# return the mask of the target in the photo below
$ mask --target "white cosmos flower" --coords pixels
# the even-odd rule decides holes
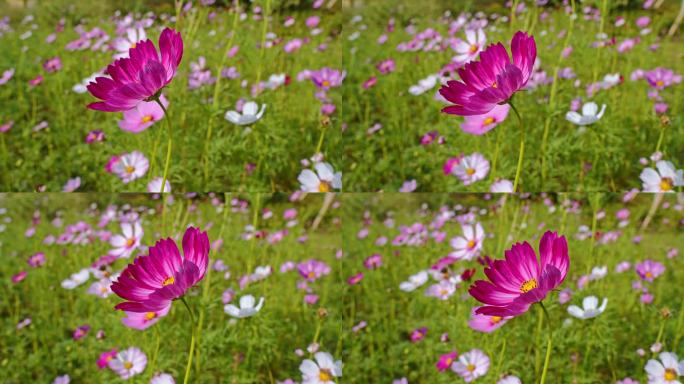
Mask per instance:
[[[648,384],[678,384],[681,382],[677,379],[684,373],[684,360],[678,362],[678,358],[676,354],[671,352],[663,352],[659,354],[660,360],[650,359],[645,366],[645,370],[648,375]]]
[[[428,279],[428,273],[425,271],[421,271],[409,277],[408,281],[402,282],[399,287],[402,291],[406,292],[410,292],[425,284]]]
[[[674,187],[684,185],[684,181],[683,170],[676,170],[672,162],[660,160],[656,164],[657,171],[651,168],[645,168],[641,173],[640,178],[643,183],[643,188],[644,192],[674,192]]]
[[[79,286],[87,281],[90,277],[90,273],[88,268],[84,268],[78,272],[73,274],[67,279],[66,279],[61,282],[61,286],[66,289],[73,289]]]
[[[566,119],[574,124],[581,126],[589,125],[594,123],[600,119],[603,116],[606,106],[604,103],[602,106],[600,112],[598,112],[598,107],[596,103],[592,102],[587,102],[582,107],[582,115],[574,111],[570,111],[566,113]]]
[[[417,85],[414,85],[409,88],[409,93],[415,96],[420,95],[429,90],[435,87],[440,76],[432,74],[434,75],[430,75],[424,79],[419,80]]]
[[[342,172],[335,172],[332,166],[329,163],[319,162],[314,165],[315,172],[308,169],[303,170],[298,177],[298,180],[301,184],[301,189],[306,192],[329,192],[334,189],[342,189]]]
[[[110,239],[110,245],[114,247],[109,253],[120,258],[129,258],[134,251],[140,246],[142,238],[144,234],[140,221],[137,221],[133,223],[121,223],[121,228],[122,234],[113,235]]]
[[[588,296],[583,299],[582,309],[575,305],[570,305],[568,308],[568,313],[573,316],[580,319],[588,319],[596,317],[604,312],[606,308],[607,304],[607,298],[604,298],[600,307],[598,307],[598,298],[594,296]]]
[[[122,379],[127,380],[133,376],[141,373],[145,370],[147,363],[147,356],[138,348],[132,347],[119,352],[115,358],[109,360],[108,364],[109,368],[116,372]]]
[[[171,375],[167,373],[158,373],[150,380],[150,384],[175,384],[175,381]]]
[[[255,307],[255,300],[254,296],[250,295],[245,295],[240,298],[239,302],[240,308],[232,304],[228,304],[224,306],[224,311],[231,316],[238,318],[243,318],[250,317],[254,315],[261,310],[264,303],[264,299],[262,296]]]
[[[257,102],[250,101],[245,103],[241,113],[232,110],[225,113],[225,119],[236,125],[247,125],[252,124],[257,121],[261,119],[265,111],[266,104],[262,105],[260,111]]]
[[[135,48],[137,44],[143,40],[146,40],[147,38],[144,28],[128,28],[126,31],[126,36],[118,38],[114,40],[114,48],[118,53],[113,56],[117,59],[129,57],[129,49]]]
[[[97,77],[104,77],[104,75],[99,73],[95,73],[90,76],[84,79],[81,83],[74,85],[72,89],[75,93],[82,94],[87,92],[87,86],[88,86],[90,82],[94,82]]]
[[[485,235],[482,225],[479,222],[474,225],[462,225],[463,236],[458,236],[451,239],[450,244],[455,250],[448,255],[458,259],[471,260],[479,255],[482,248]]]
[[[493,193],[513,193],[513,183],[509,180],[505,179],[501,179],[494,182],[490,187],[490,192]]]
[[[301,364],[299,368],[302,373],[302,384],[331,384],[335,382],[335,377],[342,377],[342,369],[343,365],[341,360],[334,361],[333,357],[330,353],[324,352],[318,352],[314,354],[315,361],[306,358]]]

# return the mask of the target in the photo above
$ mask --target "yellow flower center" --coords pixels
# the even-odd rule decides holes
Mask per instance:
[[[328,192],[331,190],[331,186],[330,183],[323,181],[321,181],[318,188],[319,192]]]
[[[487,126],[495,122],[495,119],[492,117],[487,117],[483,122],[483,126]]]
[[[331,381],[332,379],[332,375],[328,369],[321,369],[319,373],[319,380],[324,382],[327,381]]]
[[[135,167],[129,165],[125,167],[125,171],[129,174],[131,174],[135,171]]]
[[[307,274],[307,278],[311,279],[315,277],[315,273],[312,271]]]
[[[174,284],[175,280],[176,279],[172,276],[169,277],[168,277],[163,281],[162,285],[165,286],[169,285]]]
[[[520,290],[523,293],[525,293],[537,287],[537,283],[536,279],[532,279],[527,281],[526,281],[521,285]]]
[[[132,43],[130,47],[130,49],[132,49],[136,48],[137,44],[138,43]]]
[[[497,88],[498,84],[497,86],[496,80],[491,86],[493,88]]]
[[[127,362],[123,362],[125,363],[123,364],[125,369],[129,370],[133,367],[133,363],[129,361],[125,361]]]
[[[658,80],[656,83],[656,85],[660,87],[664,86],[664,82],[662,80]]]
[[[450,357],[446,359],[446,363],[448,366],[452,366],[450,365],[452,364],[454,359]]]
[[[645,273],[645,277],[650,278],[654,277],[653,276],[652,272],[649,271]]]
[[[478,45],[474,44],[470,46],[469,51],[470,54],[473,54],[478,51],[479,47]]]
[[[106,286],[102,286],[100,289],[100,291],[103,295],[104,294],[108,292],[108,288]]]
[[[126,240],[126,247],[130,248],[131,247],[133,246],[135,242],[135,238],[130,238]]]
[[[472,240],[470,240],[469,242],[468,240],[467,246],[469,249],[473,249],[476,245],[476,241]]]
[[[499,323],[501,320],[502,322],[502,317],[498,316],[491,316],[490,319],[490,323],[491,321],[492,325]]]
[[[330,86],[330,82],[328,80],[324,80],[322,83],[322,84],[324,87],[328,87]]]
[[[145,319],[148,321],[153,319],[157,316],[155,312],[147,312],[145,315]]]
[[[470,176],[473,176],[471,175],[475,174],[476,170],[473,168],[467,168],[466,170],[466,174]]]
[[[474,371],[476,367],[475,365],[471,363],[472,364],[468,364],[466,368],[469,372],[473,372]]]
[[[660,186],[661,191],[665,192],[670,191],[672,190],[673,186],[673,181],[672,179],[668,177],[665,177],[661,179]]]
[[[154,120],[152,119],[154,119],[152,115],[147,115],[142,118],[141,123],[147,123]]]
[[[447,296],[449,294],[448,290],[444,289],[441,289],[440,291],[440,295],[443,296]]]
[[[677,373],[674,369],[670,368],[669,368],[665,370],[664,379],[668,381],[673,381],[677,379]]]

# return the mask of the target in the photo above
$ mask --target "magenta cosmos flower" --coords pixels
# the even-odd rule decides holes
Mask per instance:
[[[559,236],[554,232],[547,231],[541,238],[539,247],[540,261],[528,242],[514,244],[511,249],[506,251],[504,260],[495,260],[483,271],[490,281],[478,280],[470,287],[469,292],[474,298],[485,304],[474,312],[478,314],[503,317],[519,315],[527,311],[531,304],[544,300],[549,292],[560,285],[566,277],[569,266],[569,260],[567,242],[565,236]]]
[[[132,312],[159,312],[170,306],[172,301],[182,297],[188,289],[204,278],[208,263],[209,243],[207,233],[190,226],[185,233],[182,242],[184,257],[181,256],[175,241],[169,238],[159,240],[154,246],[149,248],[149,255],[142,256],[135,259],[134,263],[128,265],[111,287],[116,294],[127,301],[116,305],[116,309]]]
[[[448,101],[454,104],[441,109],[444,113],[464,116],[479,115],[489,112],[497,105],[507,103],[515,93],[526,85],[533,71],[533,67],[536,57],[536,45],[534,37],[528,35],[524,32],[518,31],[511,40],[512,63],[505,48],[501,43],[488,46],[480,55],[480,60],[467,63],[464,67],[457,69],[462,81],[448,81],[446,86],[442,86],[439,92]]]
[[[183,43],[180,33],[167,27],[161,34],[159,41],[159,54],[152,41],[148,39],[139,43],[129,51],[129,58],[121,58],[108,66],[107,73],[112,78],[98,77],[86,87],[90,93],[102,101],[89,104],[87,108],[108,112],[121,112],[129,110],[135,107],[142,101],[152,101],[159,97],[161,90],[172,81],[183,54]]]

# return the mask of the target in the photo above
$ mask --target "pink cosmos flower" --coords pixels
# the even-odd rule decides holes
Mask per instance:
[[[127,327],[139,330],[143,330],[151,326],[157,322],[163,317],[167,315],[171,307],[170,303],[168,306],[158,311],[140,312],[130,312],[126,311],[126,317],[122,318],[122,323]]]
[[[427,327],[422,327],[412,331],[410,335],[410,342],[415,343],[423,339],[426,335],[428,331]]]
[[[346,71],[341,71],[325,67],[317,71],[311,71],[311,79],[314,84],[319,88],[323,90],[327,90],[331,88],[338,87],[341,85],[346,75]]]
[[[77,327],[73,332],[72,335],[73,340],[79,340],[85,337],[89,332],[91,328],[88,324]]]
[[[480,61],[471,61],[457,71],[463,81],[449,80],[446,86],[442,86],[439,92],[445,99],[454,104],[441,109],[444,113],[464,116],[475,115],[480,115],[490,111],[498,104],[503,104],[509,101],[515,92],[523,88],[531,77],[536,56],[536,44],[534,38],[519,30],[512,39],[511,43],[512,63],[504,46],[500,43],[491,45],[480,54]]]
[[[651,87],[660,90],[662,90],[674,84],[680,83],[682,80],[682,75],[677,75],[671,70],[666,68],[658,67],[650,71],[645,72],[644,76]]]
[[[438,371],[442,372],[450,368],[451,365],[458,356],[458,352],[457,351],[454,351],[441,355],[437,363],[436,362],[436,367]]]
[[[118,353],[117,349],[112,349],[112,350],[105,352],[101,353],[97,362],[98,367],[99,369],[103,369],[107,367],[109,361],[113,359]]]
[[[504,325],[511,317],[491,316],[487,315],[477,314],[476,311],[479,307],[474,307],[471,312],[471,316],[468,324],[470,328],[477,331],[486,333],[490,333]]]
[[[656,261],[650,260],[646,260],[642,262],[635,265],[636,272],[642,280],[653,282],[655,278],[659,277],[661,275],[665,272],[665,266],[661,263]]]
[[[142,132],[164,117],[164,111],[156,102],[152,101],[153,102],[142,101],[135,107],[129,110],[123,112],[123,119],[117,123],[122,130],[134,133]],[[168,108],[168,101],[162,94],[159,99],[164,106],[164,108]]]
[[[127,301],[116,305],[116,309],[133,312],[155,312],[160,311],[170,306],[172,301],[182,297],[187,290],[203,279],[208,265],[209,241],[207,233],[193,227],[189,227],[184,234],[182,242],[184,257],[181,256],[175,241],[169,238],[159,240],[149,250],[149,255],[136,258],[133,264],[128,265],[111,287],[116,294]]]
[[[477,309],[475,313],[493,316],[516,316],[526,312],[532,304],[544,300],[549,292],[559,286],[564,280],[567,274],[569,266],[569,260],[567,242],[566,238],[548,230],[541,238],[539,248],[540,260],[538,260],[533,248],[527,242],[514,244],[511,249],[506,251],[504,260],[495,260],[484,271],[490,281],[478,280],[470,287],[469,292],[473,297],[486,305]]]
[[[475,135],[482,135],[496,127],[499,123],[503,122],[506,118],[510,109],[509,104],[505,104],[501,105],[497,105],[490,111],[481,115],[466,116],[464,121],[460,126],[464,132]]]
[[[94,96],[102,101],[89,104],[90,109],[108,112],[121,112],[129,110],[135,107],[142,101],[152,101],[159,97],[162,89],[172,81],[183,54],[183,43],[180,33],[167,27],[162,31],[159,41],[159,54],[152,41],[148,39],[138,43],[129,50],[129,58],[121,58],[108,66],[107,73],[111,78],[99,77],[87,86],[89,92]]]
[[[304,262],[299,263],[297,267],[299,274],[303,277],[308,281],[315,281],[322,276],[329,274],[331,270],[329,266],[325,263],[314,259],[311,259]]]

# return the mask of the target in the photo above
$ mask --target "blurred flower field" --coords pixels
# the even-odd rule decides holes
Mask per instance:
[[[499,192],[521,191],[618,192],[640,187],[640,172],[660,160],[673,161],[675,170],[683,167],[682,77],[682,34],[668,35],[679,9],[678,2],[569,1],[464,1],[455,3],[438,1],[389,1],[355,2],[344,8],[343,49],[348,75],[343,87],[346,191]],[[521,78],[516,90],[496,99],[499,91],[506,92],[507,86],[496,83],[519,72]],[[530,40],[516,44],[516,33],[526,34]],[[455,84],[467,84],[468,91],[456,97],[460,90]],[[474,104],[462,104],[478,91]],[[516,64],[504,71],[507,62]]]
[[[274,192],[299,189],[298,175],[315,164],[325,162],[340,170],[340,141],[338,117],[342,95],[336,89],[344,77],[339,39],[341,20],[339,5],[304,2],[291,9],[284,1],[268,0],[257,2],[175,2],[103,2],[94,7],[88,2],[49,1],[25,9],[3,6],[0,16],[0,40],[4,53],[0,59],[1,133],[3,166],[0,178],[4,191],[89,191],[160,192],[164,175],[173,192],[234,191]],[[86,108],[99,100],[86,87],[98,78],[107,78],[116,59],[128,60],[129,53],[151,44],[165,54],[159,37],[165,27],[177,33],[174,70],[157,93],[131,109],[131,102],[109,113]],[[166,113],[153,101],[161,95],[165,99]],[[111,72],[121,76],[128,70]]]
[[[345,355],[347,382],[426,383],[482,382],[487,383],[538,383],[545,369],[547,383],[672,383],[684,373],[681,368],[664,380],[665,370],[657,374],[649,365],[662,352],[672,352],[683,358],[684,319],[681,252],[684,245],[682,200],[664,199],[645,230],[641,228],[652,207],[653,195],[592,194],[588,195],[554,194],[500,197],[470,194],[439,195],[435,194],[381,195],[371,197],[347,195],[344,200],[344,244],[346,253],[342,268],[347,272],[349,291],[343,315],[348,325],[364,325],[347,344]],[[549,320],[538,303],[515,317],[475,315],[474,310],[484,305],[473,297],[481,297],[473,287],[497,275],[482,273],[492,260],[504,260],[504,251],[526,241],[539,256],[539,245],[547,230],[566,238],[569,264],[564,281],[547,294],[543,300]],[[548,368],[544,368],[549,330],[553,336]],[[558,256],[564,253],[557,239],[552,252]],[[505,257],[514,262],[521,249]],[[516,262],[511,271],[524,269]],[[529,289],[530,281],[520,289]]]

